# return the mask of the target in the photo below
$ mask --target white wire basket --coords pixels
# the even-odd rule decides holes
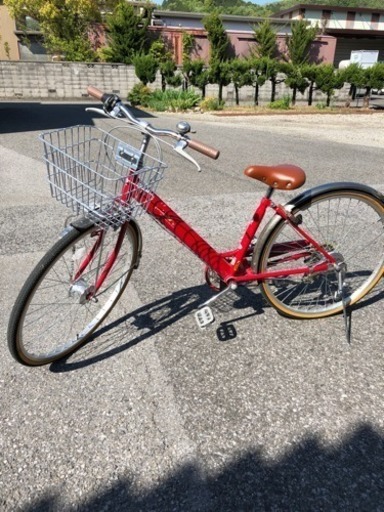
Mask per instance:
[[[44,159],[47,165],[48,176],[52,197],[71,209],[77,215],[83,214],[94,222],[106,228],[111,227],[115,228],[146,210],[163,175],[166,165],[105,131],[93,126],[75,126],[43,133],[39,137],[44,146]],[[125,198],[121,197],[122,188],[127,179],[129,180],[129,192]]]

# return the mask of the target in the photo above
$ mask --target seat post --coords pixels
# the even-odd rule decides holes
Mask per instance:
[[[269,199],[271,198],[273,193],[274,193],[274,188],[272,187],[268,187],[268,189],[265,197]]]

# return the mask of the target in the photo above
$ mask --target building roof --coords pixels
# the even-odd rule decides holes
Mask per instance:
[[[201,20],[209,14],[207,13],[189,12],[179,11],[175,11],[153,10],[153,18],[177,18],[192,19]],[[235,15],[221,14],[220,17],[222,21],[233,22],[246,22],[247,24],[256,23],[264,21],[265,17],[256,17]],[[287,21],[280,18],[271,17],[270,20],[274,23],[279,24],[283,24]]]
[[[323,10],[341,12],[349,11],[360,12],[377,13],[384,14],[384,9],[363,7],[336,6],[328,5],[313,4],[299,3],[287,9],[274,13],[273,17],[280,16],[302,9],[320,10],[321,11]]]

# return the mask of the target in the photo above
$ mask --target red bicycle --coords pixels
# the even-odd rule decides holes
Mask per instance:
[[[9,322],[8,337],[9,349],[16,360],[25,365],[42,365],[67,355],[88,340],[118,301],[139,263],[142,250],[142,235],[135,217],[145,211],[167,231],[206,264],[206,282],[218,292],[196,310],[196,321],[202,329],[215,320],[210,305],[219,297],[240,285],[257,283],[268,302],[281,314],[300,319],[313,319],[343,313],[349,338],[348,319],[351,306],[366,295],[382,279],[384,267],[384,195],[366,185],[347,182],[322,185],[302,193],[283,206],[272,201],[274,190],[293,190],[303,185],[306,178],[303,169],[292,165],[263,166],[251,165],[243,171],[248,177],[265,183],[267,190],[256,209],[236,249],[219,253],[154,192],[167,168],[161,159],[150,156],[147,151],[151,140],[158,146],[162,138],[173,138],[172,148],[199,167],[197,163],[185,149],[189,148],[215,159],[220,155],[218,151],[189,137],[190,127],[187,122],[178,123],[176,131],[155,128],[145,121],[137,119],[116,95],[106,94],[91,86],[87,93],[103,102],[103,110],[93,109],[113,119],[123,120],[140,132],[140,147],[135,147],[107,132],[88,126],[80,126],[48,132],[42,135],[52,195],[82,217],[70,224],[57,242],[40,261],[24,285],[14,305]],[[274,214],[256,239],[256,234],[267,211],[272,209]]]

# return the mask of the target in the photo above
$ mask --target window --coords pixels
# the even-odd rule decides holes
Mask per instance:
[[[354,11],[348,11],[347,14],[347,19],[346,28],[349,29],[353,29],[354,27],[354,23],[356,15],[356,12]]]
[[[380,14],[378,13],[372,13],[371,20],[371,27],[373,30],[377,30],[379,27]]]
[[[331,15],[332,11],[330,10],[323,10],[322,13],[322,19],[326,20],[330,20],[331,19]]]

